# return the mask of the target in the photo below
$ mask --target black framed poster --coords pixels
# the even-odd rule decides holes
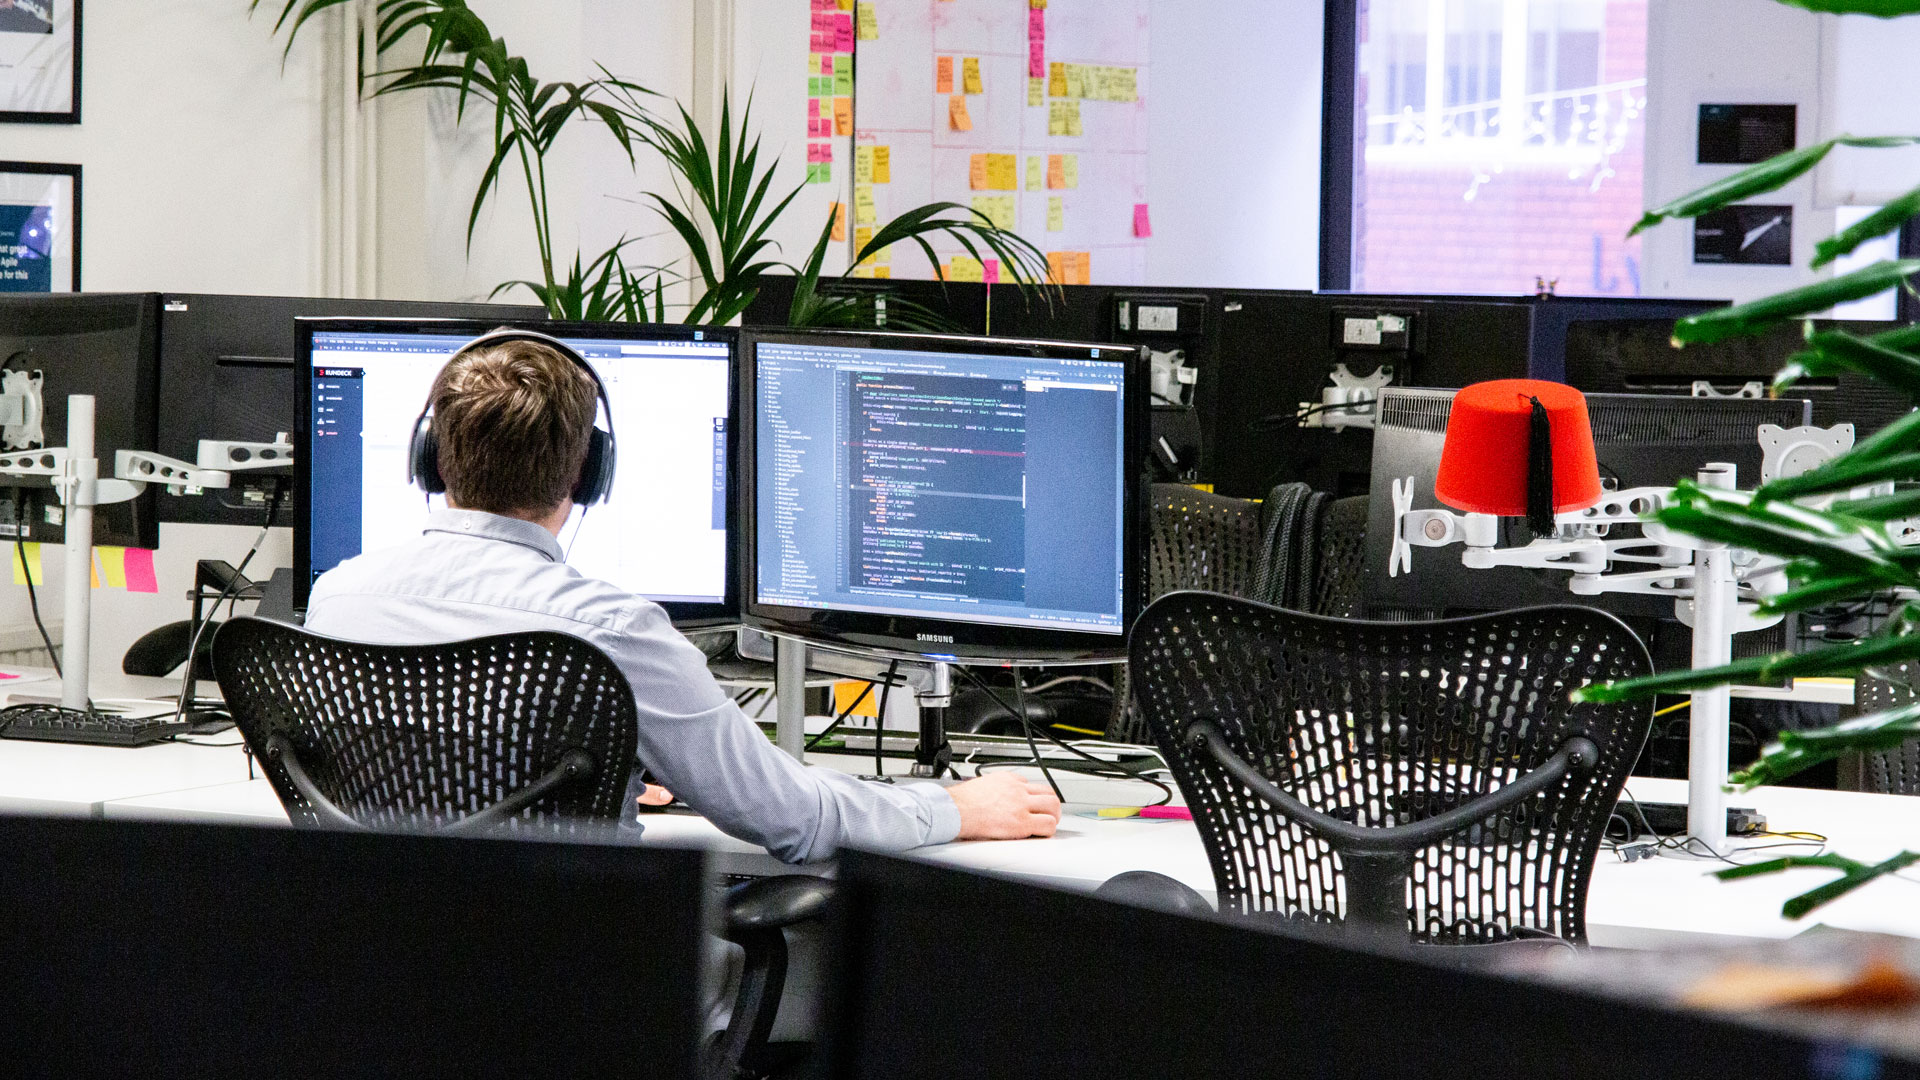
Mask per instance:
[[[0,123],[26,122],[79,124],[80,120],[81,0],[0,0]]]
[[[81,172],[80,165],[0,162],[0,293],[80,292],[80,232]]]

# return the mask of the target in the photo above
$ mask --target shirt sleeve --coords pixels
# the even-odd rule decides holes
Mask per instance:
[[[628,676],[639,708],[639,756],[655,779],[729,835],[761,846],[787,862],[827,859],[842,845],[890,852],[954,840],[960,825],[958,809],[942,787],[928,783],[890,784],[862,780],[829,770],[804,766],[774,746],[713,680],[701,652],[674,629],[658,606],[642,603],[631,621],[631,631],[601,643]]]

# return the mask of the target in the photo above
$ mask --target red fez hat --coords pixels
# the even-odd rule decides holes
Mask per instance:
[[[1437,500],[1458,510],[1504,516],[1525,516],[1538,536],[1552,533],[1554,513],[1595,505],[1602,494],[1591,427],[1584,395],[1574,388],[1556,382],[1517,379],[1480,382],[1455,393],[1434,489]]]

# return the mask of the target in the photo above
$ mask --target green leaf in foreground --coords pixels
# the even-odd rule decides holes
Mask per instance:
[[[1825,311],[1837,304],[1869,297],[1895,287],[1920,270],[1920,259],[1885,260],[1851,273],[1744,304],[1700,313],[1676,322],[1673,338],[1675,345],[1712,344],[1763,330],[1791,319],[1811,316]]]
[[[1884,18],[1892,18],[1911,14],[1920,13],[1920,0],[1781,0],[1782,3],[1816,12],[1838,14],[1861,14]]]
[[[1920,659],[1920,634],[1891,637],[1880,636],[1800,653],[1783,652],[1738,661],[1715,668],[1671,671],[1633,679],[1586,686],[1573,691],[1573,701],[1605,704],[1716,686],[1738,681],[1768,682],[1783,678],[1851,674],[1864,667]]]
[[[1920,141],[1920,137],[1893,136],[1879,137],[1844,136],[1780,154],[1646,212],[1628,233],[1630,237],[1664,220],[1695,217],[1754,196],[1775,191],[1810,171],[1836,146],[1871,147],[1896,146]]]
[[[1912,703],[1889,710],[1851,719],[1829,727],[1804,731],[1783,731],[1777,740],[1764,747],[1759,758],[1746,768],[1731,774],[1729,783],[1743,790],[1777,781],[1847,754],[1893,749],[1920,735],[1920,703]]]
[[[1920,212],[1920,187],[1892,201],[1835,236],[1819,241],[1816,246],[1816,256],[1810,266],[1817,269],[1832,262],[1837,258],[1851,253],[1862,243],[1894,231]]]
[[[1880,863],[1868,864],[1835,854],[1808,856],[1792,856],[1734,867],[1716,872],[1715,876],[1724,881],[1780,872],[1794,868],[1820,868],[1841,870],[1844,874],[1839,879],[1790,899],[1783,904],[1782,917],[1798,920],[1814,910],[1878,878],[1896,873],[1920,861],[1920,853],[1904,851]]]

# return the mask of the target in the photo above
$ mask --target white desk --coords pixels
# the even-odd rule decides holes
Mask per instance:
[[[1709,876],[1719,863],[1660,856],[1627,864],[1603,849],[1591,882],[1587,912],[1590,940],[1598,946],[1652,948],[1727,939],[1785,938],[1819,924],[1920,937],[1920,882],[1899,878],[1875,883],[1796,923],[1778,915],[1782,902],[1832,878],[1831,871],[1805,870],[1726,883]],[[248,781],[239,750],[174,745],[128,750],[0,741],[0,807],[121,817],[285,823],[286,817],[266,780]],[[1148,785],[1056,774],[1070,802],[1056,837],[1045,840],[955,843],[918,851],[919,857],[965,869],[1000,873],[1062,887],[1090,890],[1124,870],[1153,870],[1181,881],[1210,897],[1215,893],[1211,870],[1193,823],[1178,820],[1100,819],[1081,815],[1102,806],[1137,805],[1155,796]],[[1872,861],[1920,844],[1920,798],[1765,787],[1730,801],[1759,808],[1775,831],[1808,830],[1827,834],[1830,851]],[[701,844],[715,853],[718,870],[730,873],[793,872],[757,847],[725,836],[703,819],[685,814],[648,817],[645,836],[656,841]],[[1633,778],[1628,789],[1641,799],[1684,803],[1685,785],[1678,781]],[[857,773],[871,768],[868,759],[815,755],[816,763]]]

